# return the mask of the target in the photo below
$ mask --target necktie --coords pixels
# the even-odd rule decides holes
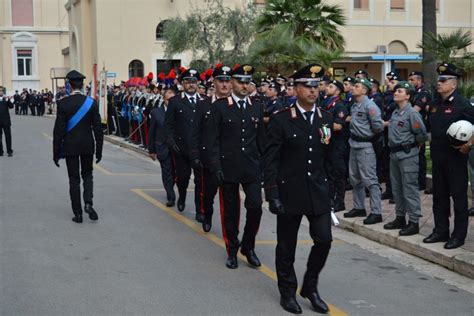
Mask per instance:
[[[241,100],[239,101],[238,102],[240,109],[241,113],[244,114],[245,106],[245,101]]]
[[[190,97],[191,104],[194,108],[195,104],[196,106],[195,99],[194,97]]]
[[[307,123],[311,126],[312,125],[311,122],[311,117],[313,113],[313,111],[307,111],[303,113],[305,115]]]

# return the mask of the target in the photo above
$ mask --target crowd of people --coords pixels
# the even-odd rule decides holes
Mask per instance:
[[[424,85],[423,72],[411,71],[406,81],[395,70],[385,74],[385,91],[381,92],[381,84],[362,69],[340,81],[330,78],[321,65],[311,64],[297,71],[288,79],[280,75],[265,78],[258,82],[252,80],[255,69],[250,65],[236,65],[232,68],[220,64],[200,74],[196,69],[179,68],[178,73],[160,74],[155,82],[151,74],[141,80],[123,82],[109,93],[109,131],[149,150],[150,157],[160,161],[168,208],[177,204],[178,211],[184,211],[190,176],[194,175],[194,200],[195,218],[206,232],[211,231],[215,197],[219,191],[222,230],[228,256],[226,266],[231,269],[238,268],[237,253],[239,249],[251,266],[260,267],[260,262],[255,252],[255,241],[262,213],[262,185],[271,212],[277,215],[277,232],[276,265],[282,308],[293,313],[302,312],[295,298],[297,283],[293,264],[298,230],[303,214],[309,219],[311,236],[315,243],[309,257],[301,295],[309,299],[316,311],[327,312],[328,308],[317,292],[318,276],[325,263],[331,244],[331,219],[335,212],[346,211],[345,192],[352,189],[353,207],[342,215],[347,218],[364,217],[363,225],[371,225],[383,222],[381,200],[387,199],[395,206],[396,218],[382,226],[388,230],[397,229],[401,237],[418,234],[421,214],[420,190],[433,195],[434,231],[422,241],[426,243],[444,242],[445,249],[454,249],[463,245],[467,234],[468,216],[473,214],[473,209],[468,210],[468,155],[473,142],[472,131],[474,108],[456,89],[463,72],[452,64],[444,63],[437,68],[438,76],[436,87],[430,89]],[[243,236],[239,240],[240,204],[240,186],[245,194],[246,221]],[[432,163],[432,189],[426,186],[426,156],[428,139]],[[450,198],[454,201],[454,230],[449,232]],[[370,212],[365,209],[365,197],[370,199]],[[175,184],[178,192],[177,199],[174,190]],[[380,183],[385,183],[384,193]]]

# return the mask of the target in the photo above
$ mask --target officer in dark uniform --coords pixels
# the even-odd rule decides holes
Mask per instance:
[[[20,110],[21,98],[18,92],[18,90],[15,90],[15,93],[13,97],[14,101],[15,110],[15,114],[20,114]]]
[[[354,76],[356,79],[367,78],[369,77],[369,75],[367,71],[362,69],[357,70],[354,74]]]
[[[470,105],[469,101],[460,95],[457,88],[458,80],[462,75],[462,71],[450,63],[442,63],[437,69],[438,74],[437,91],[439,95],[430,105],[429,121],[431,128],[431,141],[430,146],[432,162],[433,186],[433,209],[435,226],[432,234],[424,239],[423,243],[447,242],[443,248],[450,249],[458,248],[463,245],[467,234],[468,226],[468,201],[467,196],[468,176],[467,165],[468,153],[472,144],[472,140],[468,143],[457,148],[451,147],[446,133],[449,126],[454,122],[461,120],[467,120],[474,123],[474,108]],[[454,229],[450,237],[449,230],[450,204],[450,196],[453,200],[454,208]]]
[[[432,100],[432,96],[430,91],[424,87],[424,76],[422,72],[418,71],[414,71],[409,74],[409,81],[415,88],[415,92],[412,103],[415,110],[419,112],[423,120],[425,127],[427,122],[429,107],[429,105]],[[426,181],[427,165],[425,153],[426,151],[426,147],[425,143],[420,144],[419,159],[419,179],[418,177],[419,190],[421,191],[426,189]]]
[[[333,115],[334,123],[333,127],[334,133],[332,138],[333,144],[333,149],[331,152],[329,166],[329,188],[331,204],[335,212],[346,210],[344,201],[346,181],[346,155],[348,144],[348,140],[350,135],[349,126],[346,120],[349,114],[340,97],[344,89],[343,83],[336,80],[332,80],[326,90],[327,100],[322,108]]]
[[[271,82],[266,92],[267,101],[268,100],[264,110],[264,124],[268,124],[271,115],[276,111],[281,110],[284,106],[284,105],[281,98],[279,97],[281,89],[281,85],[279,83],[275,82]]]
[[[238,268],[237,255],[240,246],[241,252],[247,259],[250,265],[257,267],[261,264],[254,250],[255,244],[255,239],[260,223],[262,212],[261,181],[261,157],[264,151],[265,141],[265,128],[263,122],[263,107],[259,104],[253,104],[248,96],[247,87],[255,70],[251,65],[241,65],[233,69],[231,73],[232,95],[227,98],[217,100],[214,104],[214,112],[213,119],[214,127],[213,138],[215,142],[213,147],[211,163],[211,170],[215,172],[221,187],[220,195],[221,215],[224,239],[228,256],[226,266],[231,269]],[[240,200],[239,187],[240,183],[246,195],[244,204],[247,210],[245,226],[241,244],[238,239],[240,211]]]
[[[332,115],[315,105],[319,96],[318,82],[324,73],[324,68],[316,64],[310,64],[292,75],[296,86],[297,100],[292,106],[274,114],[271,118],[268,130],[268,140],[265,152],[265,192],[270,211],[277,215],[276,269],[281,297],[280,304],[287,312],[298,314],[303,311],[296,300],[297,277],[293,266],[299,227],[304,214],[310,223],[309,231],[314,243],[308,259],[307,268],[300,294],[303,298],[308,298],[317,312],[325,313],[329,311],[327,304],[320,298],[317,285],[320,273],[325,264],[332,243],[330,205],[327,177],[326,162],[329,155],[333,122]]]
[[[9,97],[4,97],[4,92],[2,87],[0,87],[0,157],[4,154],[2,142],[2,134],[5,133],[5,138],[7,150],[7,156],[12,157],[13,152],[12,148],[11,127],[11,120],[9,112],[14,106]]]
[[[191,127],[190,148],[190,157],[195,168],[202,168],[202,198],[204,217],[202,224],[203,232],[210,232],[212,225],[212,218],[214,210],[213,206],[215,196],[217,192],[218,186],[216,175],[211,172],[210,165],[211,156],[210,152],[213,146],[213,126],[212,117],[214,109],[214,103],[219,99],[229,97],[231,91],[230,74],[231,68],[223,65],[214,69],[212,74],[214,86],[216,90],[212,98],[208,98],[200,102]]]
[[[192,168],[192,164],[189,152],[189,144],[191,132],[191,128],[197,108],[198,101],[203,100],[197,92],[197,84],[199,77],[199,73],[196,69],[190,68],[183,72],[180,76],[180,81],[184,90],[183,92],[170,99],[165,121],[167,142],[174,152],[174,157],[176,169],[177,186],[179,195],[177,203],[178,210],[182,212],[185,207],[186,193],[191,173],[193,169],[195,188],[195,193],[196,221],[202,222],[204,217],[203,213],[200,194],[202,189],[201,186],[201,168]]]
[[[71,86],[72,91],[71,95],[58,101],[57,110],[57,115],[54,127],[53,144],[53,160],[56,166],[59,167],[59,160],[63,154],[66,162],[69,177],[70,195],[74,216],[72,220],[77,223],[82,223],[82,212],[80,188],[80,179],[82,176],[84,191],[83,196],[85,205],[84,210],[89,216],[90,219],[94,221],[98,220],[98,216],[93,207],[93,156],[95,151],[96,161],[98,164],[102,157],[103,137],[103,132],[101,124],[101,119],[97,103],[93,101],[92,105],[88,111],[77,124],[68,132],[66,127],[70,124],[71,120],[82,107],[88,97],[84,96],[81,92],[85,76],[78,72],[72,69],[66,76]]]
[[[343,79],[343,81],[345,98],[344,99],[344,103],[349,113],[352,106],[355,102],[355,98],[352,97],[352,90],[355,84],[355,78],[351,77],[352,76],[348,76]]]

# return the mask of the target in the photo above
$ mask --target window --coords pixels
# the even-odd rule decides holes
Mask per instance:
[[[156,40],[164,40],[163,35],[165,24],[170,20],[162,20],[158,25],[156,29]]]
[[[136,77],[144,77],[144,65],[142,61],[138,60],[134,60],[129,63],[129,78]]]
[[[404,10],[405,8],[405,0],[390,0],[390,8],[393,10]]]
[[[12,0],[12,26],[33,26],[33,0]]]
[[[369,9],[369,0],[354,0],[354,9],[358,9],[367,10]]]
[[[17,62],[18,76],[32,76],[32,50],[30,49],[18,49],[17,52]]]

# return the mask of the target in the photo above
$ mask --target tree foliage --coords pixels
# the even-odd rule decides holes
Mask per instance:
[[[243,58],[252,35],[251,29],[255,16],[252,10],[244,10],[229,8],[223,6],[222,0],[209,0],[204,8],[191,8],[192,13],[184,17],[177,17],[168,21],[164,28],[163,36],[165,40],[165,53],[168,58],[172,58],[173,55],[187,51],[193,52],[193,59],[203,61],[210,65],[214,64],[218,62],[230,63]]]
[[[255,24],[256,36],[250,47],[249,54],[250,61],[266,67],[270,72],[285,72],[285,70],[293,69],[310,62],[319,62],[326,67],[330,66],[331,62],[342,57],[344,49],[345,41],[338,28],[345,25],[344,13],[339,5],[325,5],[322,0],[268,0],[264,9],[257,18]]]

